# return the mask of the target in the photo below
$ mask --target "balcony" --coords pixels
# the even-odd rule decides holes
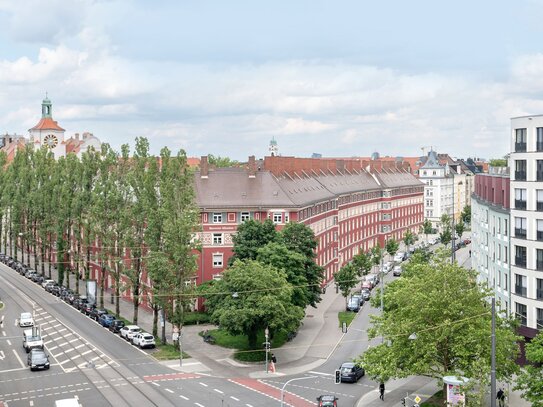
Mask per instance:
[[[526,152],[527,150],[527,146],[526,142],[515,142],[515,152]]]
[[[536,263],[536,270],[541,271],[543,271],[543,260],[537,260]]]
[[[536,145],[536,150],[539,152],[543,151],[543,142],[537,142]]]
[[[515,237],[519,238],[523,238],[525,239],[527,234],[526,233],[526,229],[516,228],[515,229]]]
[[[536,292],[536,299],[538,300],[542,300],[543,298],[543,289],[537,289]]]
[[[515,209],[525,210],[527,206],[526,201],[524,200],[515,200]]]
[[[537,240],[539,241],[543,241],[543,231],[537,231]]]
[[[515,180],[518,181],[526,181],[526,171],[515,171]]]
[[[527,296],[527,288],[523,286],[517,285],[515,285],[515,294],[520,296],[525,297]]]
[[[526,267],[526,257],[521,257],[515,256],[515,265],[519,267]]]
[[[543,171],[537,171],[536,174],[536,181],[543,181]]]

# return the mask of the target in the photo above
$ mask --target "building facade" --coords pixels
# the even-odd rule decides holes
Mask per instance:
[[[509,168],[504,167],[500,168],[491,168],[488,174],[476,174],[475,179],[475,190],[471,199],[472,221],[472,266],[478,273],[478,280],[494,290],[498,308],[510,313],[511,297],[510,258],[510,249],[509,240],[511,231],[510,210],[510,191]]]
[[[543,115],[512,118],[511,123],[511,148],[510,161],[511,173],[510,199],[513,204],[511,208],[511,236],[510,247],[512,292],[511,297],[511,310],[521,322],[521,334],[528,339],[533,338],[543,327]]]

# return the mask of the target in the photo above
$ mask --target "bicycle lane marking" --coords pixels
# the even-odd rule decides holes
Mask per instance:
[[[229,379],[229,381],[273,399],[279,402],[281,401],[281,389],[275,387],[267,384],[257,379],[241,378],[236,379]],[[284,404],[288,406],[297,407],[314,407],[315,403],[307,400],[295,394],[285,391],[284,394]]]

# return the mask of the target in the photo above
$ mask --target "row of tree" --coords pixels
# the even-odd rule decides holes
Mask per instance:
[[[8,165],[5,154],[0,153],[0,234],[5,251],[16,257],[20,247],[26,251],[28,265],[32,252],[36,266],[45,274],[45,263],[49,264],[49,276],[51,276],[51,262],[55,258],[59,284],[70,286],[70,275],[76,278],[75,291],[79,290],[79,278],[90,278],[91,262],[98,265],[99,305],[104,306],[104,292],[107,282],[112,290],[111,299],[119,315],[119,299],[123,290],[130,290],[133,297],[133,321],[137,324],[139,303],[145,295],[155,310],[155,335],[157,330],[158,310],[164,310],[174,324],[182,324],[184,306],[195,297],[190,283],[196,270],[193,237],[199,226],[199,212],[194,202],[193,177],[187,165],[184,150],[174,156],[167,148],[162,149],[159,157],[150,155],[148,139],[138,137],[132,155],[127,144],[123,145],[120,152],[115,151],[107,144],[103,144],[100,151],[85,151],[79,159],[74,153],[56,160],[47,148],[36,150],[30,145],[18,150],[12,163]],[[142,278],[146,269],[151,285]]]

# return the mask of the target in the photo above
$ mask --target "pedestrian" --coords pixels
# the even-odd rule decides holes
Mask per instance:
[[[383,402],[384,400],[385,385],[384,382],[381,382],[379,386],[380,398]]]
[[[469,257],[471,257],[471,248],[469,251]]]
[[[497,393],[496,398],[498,401],[498,403],[499,407],[504,407],[505,399],[505,394],[502,388],[501,390],[501,387]]]

